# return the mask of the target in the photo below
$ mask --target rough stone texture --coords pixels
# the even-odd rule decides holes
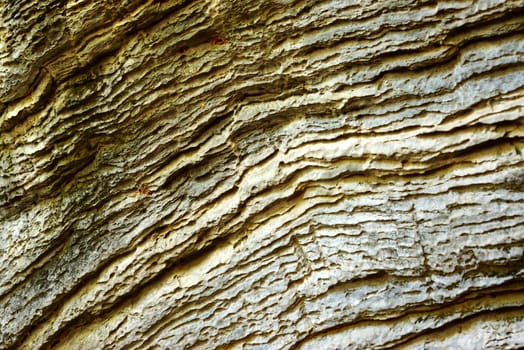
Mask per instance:
[[[358,349],[405,347],[409,349],[510,349],[524,347],[524,111],[524,3],[520,0],[431,1],[349,0],[68,1],[2,0],[0,13],[0,349]]]

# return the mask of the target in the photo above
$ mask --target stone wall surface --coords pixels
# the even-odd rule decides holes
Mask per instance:
[[[1,0],[0,5],[0,349],[444,349],[514,349],[524,347],[524,3],[520,0],[473,0],[469,1],[387,0],[122,0]]]

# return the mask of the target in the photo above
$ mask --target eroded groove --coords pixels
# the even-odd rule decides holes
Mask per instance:
[[[446,313],[453,314],[456,307],[460,305],[467,310],[464,317],[455,317],[445,321],[439,326],[429,328],[423,331],[419,331],[414,333],[406,333],[388,344],[381,344],[380,348],[393,349],[399,349],[415,341],[418,337],[422,337],[440,332],[447,329],[452,328],[456,325],[486,316],[502,314],[506,312],[518,311],[522,312],[522,289],[518,287],[519,281],[513,281],[504,285],[509,286],[508,291],[499,292],[500,286],[494,287],[494,291],[487,290],[481,293],[475,292],[471,293],[472,298],[467,295],[457,300],[454,307],[443,306],[431,307],[420,307],[406,313],[402,312],[397,314],[393,317],[389,317],[377,320],[372,318],[359,320],[345,325],[341,324],[314,334],[310,334],[293,345],[292,349],[307,349],[307,343],[316,338],[320,338],[324,335],[334,334],[350,329],[372,324],[378,325],[383,324],[387,327],[392,327],[396,322],[401,323],[409,318],[445,318]],[[505,306],[503,302],[499,306],[494,303],[494,299],[506,297],[510,300],[510,306]],[[479,308],[477,304],[495,304],[495,308],[491,307],[483,309]],[[345,345],[351,348],[359,348],[350,343],[351,339],[346,338]],[[477,311],[473,311],[476,305]]]

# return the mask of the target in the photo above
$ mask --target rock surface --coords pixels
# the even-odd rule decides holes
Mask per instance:
[[[524,39],[524,3],[520,0],[425,1],[353,0],[64,1],[6,0],[0,6],[0,349],[364,349],[401,347],[409,349],[508,349],[524,347]]]

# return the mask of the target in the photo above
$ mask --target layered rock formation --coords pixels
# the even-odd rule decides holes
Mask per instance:
[[[524,5],[521,0],[489,1],[352,1],[325,0],[92,1],[6,0],[0,8],[0,349],[243,349],[508,348],[524,347],[524,156],[524,125]]]

